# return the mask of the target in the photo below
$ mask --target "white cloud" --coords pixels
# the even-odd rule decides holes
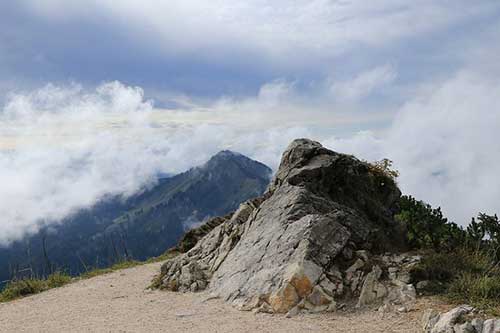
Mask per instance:
[[[390,128],[382,135],[376,136],[366,132],[344,140],[332,139],[327,141],[327,145],[334,149],[356,154],[370,160],[387,157],[393,160],[396,167],[401,171],[400,184],[404,192],[411,194],[436,206],[441,206],[446,214],[457,223],[465,225],[479,212],[500,213],[500,179],[497,166],[500,165],[500,152],[498,148],[500,120],[500,109],[498,105],[498,98],[500,91],[500,80],[485,78],[470,70],[464,70],[432,90],[416,96],[404,105],[397,114]]]
[[[385,66],[380,66],[359,74],[355,77],[353,79],[340,82],[334,82],[330,88],[334,96],[342,100],[359,100],[369,95],[376,90],[382,88],[395,80],[397,76],[396,70],[391,65],[383,65]]]
[[[50,85],[30,93],[13,95],[0,113],[0,211],[0,244],[4,244],[38,230],[40,225],[58,223],[61,219],[82,208],[91,206],[108,195],[128,196],[154,183],[159,172],[177,173],[204,162],[219,150],[229,148],[243,153],[275,166],[279,155],[289,142],[297,136],[309,136],[310,132],[303,128],[266,128],[261,130],[241,124],[235,119],[219,123],[206,124],[198,117],[192,121],[191,112],[179,110],[175,111],[155,110],[151,103],[144,100],[143,91],[139,88],[125,86],[117,81],[99,86],[95,91],[87,92],[77,85],[64,88]],[[263,100],[275,106],[272,101],[280,95],[275,88],[268,87]]]

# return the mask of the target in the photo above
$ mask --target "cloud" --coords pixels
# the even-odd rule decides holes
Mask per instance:
[[[397,76],[396,70],[391,65],[383,65],[385,66],[380,66],[359,74],[351,80],[340,82],[334,82],[331,86],[332,93],[338,98],[342,100],[359,100],[371,94],[374,90],[384,88],[384,86],[393,82]]]
[[[274,166],[283,148],[296,136],[307,136],[311,133],[303,128],[268,128],[260,130],[253,127],[238,126],[237,122],[212,123],[206,124],[200,119],[190,123],[190,111],[170,111],[155,109],[150,101],[145,100],[142,89],[113,82],[102,85],[90,92],[75,84],[65,87],[50,85],[26,94],[12,94],[0,114],[0,244],[6,244],[38,230],[40,226],[58,223],[65,217],[82,208],[86,208],[107,197],[116,195],[126,197],[154,184],[158,172],[177,173],[203,163],[219,150],[227,148],[246,154]],[[265,95],[264,100],[270,103],[278,94]]]
[[[279,80],[263,86],[254,98],[226,98],[204,105],[185,99],[186,109],[168,109],[155,108],[152,101],[145,100],[142,89],[115,82],[107,83],[90,92],[75,84],[65,87],[50,85],[30,93],[12,95],[0,114],[0,215],[0,243],[6,243],[38,230],[40,225],[54,223],[81,208],[90,206],[110,195],[128,196],[154,184],[158,172],[177,173],[202,163],[219,150],[228,148],[240,152],[276,168],[283,150],[296,137],[308,137],[322,142],[330,148],[372,160],[389,157],[401,172],[400,184],[404,192],[443,208],[445,213],[458,223],[465,224],[479,211],[499,212],[500,183],[495,166],[500,163],[500,151],[494,147],[498,139],[497,128],[500,124],[500,111],[496,105],[500,82],[494,76],[486,77],[471,69],[465,69],[441,83],[431,83],[431,88],[420,90],[399,108],[390,126],[380,131],[347,132],[342,136],[332,136],[336,125],[343,128],[374,120],[354,111],[344,113],[327,108],[328,102],[306,104],[312,97],[301,94],[295,83]],[[329,102],[331,97],[326,93],[325,100]]]
[[[419,97],[405,105],[394,121],[388,140],[390,147],[390,156],[405,173],[401,180],[409,192],[436,205],[442,206],[449,216],[461,224],[466,224],[471,216],[476,215],[479,211],[491,213],[500,211],[498,199],[500,195],[500,181],[495,166],[500,164],[500,150],[494,148],[499,138],[497,129],[500,124],[500,109],[497,102],[500,89],[499,79],[490,80],[469,71],[462,71],[429,95]]]
[[[327,145],[334,149],[356,154],[369,160],[374,160],[387,157],[393,160],[396,168],[401,171],[400,184],[404,192],[415,196],[436,206],[441,206],[446,214],[457,223],[465,225],[479,212],[496,213],[500,212],[500,180],[496,167],[500,162],[500,150],[495,147],[499,139],[498,128],[500,124],[500,109],[498,105],[498,94],[500,90],[500,80],[487,78],[472,70],[463,70],[443,83],[412,98],[400,109],[388,130],[377,136],[372,133],[364,132],[343,140],[333,138],[327,141]]]
[[[428,0],[403,4],[390,0],[378,0],[368,3],[357,1],[303,0],[291,2],[284,0],[231,1],[227,0],[203,1],[198,0],[146,1],[105,1],[20,0],[14,5],[7,2],[0,2],[0,72],[2,79],[14,79],[41,84],[49,82],[66,83],[69,78],[92,86],[104,81],[117,80],[142,87],[151,94],[167,90],[216,99],[224,95],[252,97],[261,86],[278,78],[309,83],[323,79],[328,72],[342,78],[385,63],[398,64],[398,78],[431,75],[436,76],[457,67],[465,44],[483,34],[483,26],[499,19],[500,5],[497,1],[485,0],[472,2],[463,0],[453,2]]]

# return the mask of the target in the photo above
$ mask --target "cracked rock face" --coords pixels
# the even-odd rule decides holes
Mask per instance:
[[[328,150],[315,141],[300,139],[292,142],[283,155],[280,166],[267,192],[261,197],[243,203],[237,211],[218,223],[188,251],[162,265],[160,280],[163,288],[176,291],[197,291],[207,289],[212,293],[245,310],[259,309],[266,312],[285,313],[298,308],[321,311],[329,311],[335,308],[336,300],[349,295],[363,295],[362,303],[369,302],[390,293],[378,280],[389,275],[384,269],[367,263],[369,253],[382,253],[402,248],[403,239],[399,225],[393,219],[400,192],[392,180],[370,168],[368,164],[353,157]]]

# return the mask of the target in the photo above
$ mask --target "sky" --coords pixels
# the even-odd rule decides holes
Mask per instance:
[[[496,171],[500,161],[500,103],[500,5],[499,1],[425,0],[415,2],[396,0],[351,1],[347,0],[278,0],[228,1],[174,0],[110,1],[21,0],[14,2],[0,1],[0,198],[0,243],[8,243],[38,230],[41,225],[58,223],[65,217],[111,195],[128,196],[154,184],[158,172],[176,173],[200,164],[221,149],[233,149],[276,168],[284,148],[296,137],[309,137],[334,150],[355,155],[369,161],[390,157],[401,174],[398,181],[402,191],[441,208],[450,219],[464,226],[479,212],[500,213],[500,179]]]

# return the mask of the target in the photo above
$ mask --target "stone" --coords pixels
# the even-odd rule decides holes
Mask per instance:
[[[411,302],[415,301],[417,296],[416,293],[415,287],[411,284],[406,284],[408,285],[404,285],[399,288],[400,301],[403,303]]]
[[[378,266],[374,266],[371,272],[367,275],[365,280],[358,300],[357,307],[361,307],[372,304],[380,300],[387,295],[387,288],[383,284],[379,282],[382,272],[381,268]]]
[[[475,318],[471,321],[471,325],[474,327],[475,331],[476,332],[481,333],[483,329],[483,320],[479,318]]]
[[[417,282],[415,286],[416,288],[416,290],[420,291],[425,289],[429,286],[430,282],[431,281],[425,280]]]
[[[500,319],[487,319],[489,320],[485,320],[483,324],[482,333],[496,333],[500,332]]]
[[[406,306],[402,306],[402,307],[397,308],[397,311],[401,313],[405,313],[408,312],[408,308]]]
[[[269,304],[264,302],[258,307],[253,309],[253,312],[256,313],[264,313],[271,314],[273,313],[273,309]]]
[[[396,281],[397,280],[405,284],[409,284],[411,281],[411,277],[409,272],[407,271],[402,271],[398,272],[398,273],[396,277]]]
[[[365,262],[361,259],[357,259],[354,263],[354,264],[349,267],[346,271],[346,278],[348,281],[351,280],[354,275],[354,273],[361,269],[365,266]]]
[[[164,263],[161,269],[161,288],[182,292],[207,290],[241,309],[259,309],[267,303],[275,313],[288,313],[300,304],[312,311],[328,311],[336,308],[335,297],[346,294],[345,285],[349,285],[353,292],[362,294],[360,304],[369,304],[373,300],[381,300],[388,292],[387,287],[381,282],[382,268],[375,265],[366,276],[372,254],[398,250],[404,247],[401,226],[394,218],[401,193],[394,182],[355,157],[334,152],[323,147],[317,142],[305,139],[299,139],[292,142],[283,154],[280,165],[266,193],[260,197],[243,203],[238,210],[199,233],[195,231],[186,252]],[[351,256],[357,259],[346,272],[339,270]]]
[[[466,322],[464,323],[455,325],[454,328],[454,333],[474,333],[476,332],[475,329],[470,322]]]
[[[324,276],[321,280],[320,278],[319,286],[321,286],[322,290],[330,296],[333,297],[336,295],[339,295],[339,290],[341,295],[342,290],[338,289],[342,289],[341,284],[335,283],[331,281],[328,277]]]
[[[356,293],[356,291],[362,287],[362,284],[364,275],[363,271],[356,271],[350,281],[348,281],[346,282],[350,283],[350,288],[352,292],[352,293]]]
[[[286,314],[286,318],[291,318],[296,316],[300,313],[300,309],[298,305],[289,310]]]
[[[353,257],[353,251],[351,247],[347,246],[343,249],[342,253],[343,257],[348,260],[351,260]]]
[[[314,287],[312,292],[307,296],[307,300],[312,304],[318,306],[328,305],[332,303],[333,302],[333,298],[328,295],[323,289],[320,285],[318,285]]]
[[[394,279],[397,275],[397,271],[398,273],[399,269],[398,267],[389,267],[388,270],[388,272],[390,276],[394,276]]]
[[[369,251],[365,250],[359,250],[357,251],[356,252],[356,256],[361,259],[366,263],[369,261],[370,255]]]
[[[459,323],[463,316],[470,313],[474,309],[467,305],[462,305],[451,310],[445,313],[440,315],[438,320],[435,324],[430,327],[432,327],[430,331],[432,333],[453,333],[455,325]]]
[[[436,310],[431,308],[432,309],[426,309],[424,312],[422,319],[422,327],[424,332],[429,333],[430,333],[432,329],[438,321],[440,318],[440,314]]]
[[[392,308],[390,304],[384,304],[378,308],[377,311],[380,313],[386,313],[391,312]]]

